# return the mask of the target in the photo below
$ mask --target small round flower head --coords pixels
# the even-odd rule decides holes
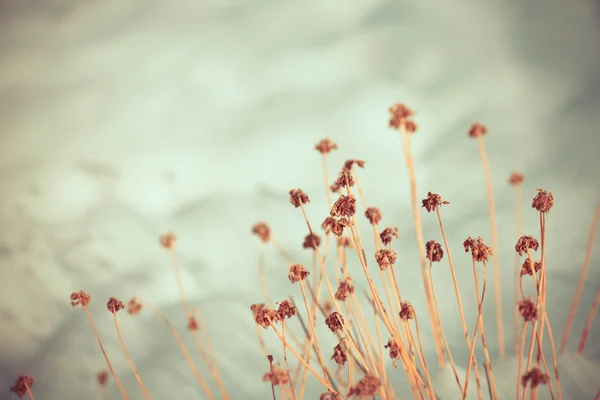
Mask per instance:
[[[531,262],[529,258],[527,258],[522,265],[522,267],[520,273],[521,276],[528,275],[533,276],[532,267]],[[539,262],[534,262],[533,265],[533,270],[534,270],[536,274],[541,268],[541,263]]]
[[[487,129],[483,124],[479,123],[473,123],[469,131],[469,135],[472,139],[473,138],[481,137],[487,134]]]
[[[306,249],[311,249],[316,250],[318,246],[319,246],[321,242],[321,238],[317,235],[313,233],[314,234],[308,234],[305,238],[303,244],[303,248]]]
[[[168,249],[173,249],[176,240],[176,236],[171,232],[168,233],[160,235],[159,240],[161,247]]]
[[[537,319],[537,308],[535,304],[529,299],[522,299],[518,304],[518,310],[520,315],[521,315],[525,322],[533,321]]]
[[[343,248],[352,247],[352,244],[349,238],[344,236],[342,236],[337,238],[337,246]]]
[[[343,301],[345,301],[349,296],[355,292],[355,289],[351,279],[348,277],[341,281],[335,295],[336,300]]]
[[[484,262],[488,261],[488,257],[493,254],[492,249],[483,243],[483,239],[480,237],[475,238],[469,237],[463,242],[463,245],[466,253],[470,251],[473,259],[477,262]]]
[[[343,168],[339,173],[336,181],[335,184],[341,188],[352,187],[354,186],[355,182],[350,170]]]
[[[336,178],[336,180],[330,187],[331,192],[333,193],[337,193],[339,194],[342,188],[342,186],[338,185],[337,180]]]
[[[262,242],[266,243],[270,240],[271,232],[270,228],[266,223],[262,222],[255,224],[252,228],[252,233],[255,235],[259,237]]]
[[[529,249],[534,250],[532,251],[537,251],[539,244],[537,240],[533,237],[524,235],[519,238],[515,246],[515,251],[521,256],[526,255]]]
[[[391,266],[395,264],[397,258],[397,254],[395,251],[388,249],[379,249],[375,254],[375,259],[381,270],[384,270]]]
[[[427,212],[436,211],[438,206],[449,204],[449,202],[445,201],[443,201],[440,195],[434,193],[428,192],[428,194],[426,198],[422,200],[422,207],[426,208]]]
[[[341,344],[341,342],[334,347],[334,351],[332,356],[331,359],[335,361],[337,364],[341,366],[345,364],[347,360],[347,354],[344,348]]]
[[[370,397],[375,395],[379,390],[381,386],[381,382],[379,378],[370,374],[368,374],[363,378],[354,386],[350,388],[349,393],[349,397],[355,396],[362,397]]]
[[[426,242],[426,258],[433,262],[439,262],[442,260],[444,253],[442,248],[441,245],[434,240],[433,240]]]
[[[406,127],[406,122],[414,117],[414,112],[406,106],[402,104],[397,103],[388,108],[390,115],[389,126],[398,130]]]
[[[294,265],[290,265],[288,277],[292,284],[300,281],[306,279],[310,273],[303,265],[299,264],[292,264]]]
[[[361,168],[364,168],[365,162],[366,161],[355,159],[349,159],[345,161],[344,166],[343,168],[348,171],[351,171],[354,165],[356,165]]]
[[[399,228],[392,228],[388,227],[383,230],[380,235],[380,238],[383,244],[387,246],[391,243],[393,238],[399,238],[398,229]]]
[[[142,308],[142,304],[138,302],[136,298],[134,297],[128,302],[127,306],[127,310],[128,314],[132,315],[136,315],[139,314]]]
[[[349,217],[353,216],[356,212],[356,198],[351,194],[349,195],[342,195],[337,199],[332,208],[329,215],[336,217]]]
[[[330,301],[326,300],[323,304],[322,306],[324,313],[328,314],[329,313],[333,311],[333,307]]]
[[[73,292],[70,297],[72,307],[77,307],[75,306],[80,305],[84,308],[88,306],[91,300],[91,296],[83,291],[78,291],[80,292]]]
[[[125,308],[125,307],[124,303],[114,297],[110,297],[107,303],[107,308],[110,312],[114,314],[119,311]]]
[[[400,348],[397,343],[394,339],[389,339],[387,344],[383,346],[385,347],[383,348],[389,349],[389,353],[390,357],[392,360],[396,360],[400,359],[401,353]]]
[[[34,383],[34,379],[30,376],[18,376],[14,384],[10,389],[10,391],[16,394],[20,398],[26,395],[28,390],[32,387]]]
[[[320,395],[319,400],[343,400],[343,398],[339,393],[331,392],[325,392]]]
[[[548,384],[549,380],[549,376],[541,371],[538,367],[534,367],[528,371],[522,376],[521,381],[522,386],[525,387],[529,384],[532,389],[537,387],[543,384]]]
[[[333,217],[327,217],[322,224],[321,227],[325,232],[326,234],[333,233],[338,237],[342,236],[345,227],[349,225],[350,221],[345,218],[341,218],[337,219]]]
[[[193,316],[189,316],[188,320],[187,329],[190,331],[198,331],[199,327],[198,323],[195,317]]]
[[[401,304],[401,309],[399,313],[400,318],[405,321],[408,320],[414,319],[415,315],[415,311],[414,308],[411,303],[407,301],[403,301]]]
[[[297,314],[297,308],[288,300],[283,300],[279,305],[277,312],[281,320],[288,319]]]
[[[270,326],[270,320],[274,323],[278,322],[280,318],[278,312],[275,310],[270,308],[264,304],[253,304],[250,308],[253,313],[253,317],[256,323],[266,329]]]
[[[524,176],[521,174],[514,172],[510,175],[510,176],[508,181],[511,185],[516,186],[521,184],[524,180]]]
[[[343,331],[343,325],[344,321],[343,317],[337,312],[335,311],[331,313],[330,313],[326,319],[325,322],[326,324],[332,332],[336,332]]]
[[[382,213],[380,209],[374,207],[370,207],[366,209],[365,214],[366,217],[372,225],[376,225],[381,221],[382,217]]]
[[[542,189],[537,189],[537,193],[532,202],[532,207],[541,213],[548,213],[554,204],[554,199],[552,193]]]
[[[290,199],[291,204],[295,207],[297,208],[310,202],[310,200],[308,196],[305,192],[300,189],[294,189],[289,191]]]
[[[338,149],[338,147],[336,143],[327,138],[325,138],[315,145],[315,150],[316,150],[322,154],[327,154],[334,150]]]
[[[96,377],[96,378],[98,385],[102,387],[106,386],[108,380],[109,374],[108,376],[108,371],[104,370],[103,370],[99,372],[98,373]]]
[[[406,120],[404,126],[405,129],[407,133],[411,133],[411,134],[416,132],[418,127],[415,121],[413,120]]]
[[[271,382],[274,386],[281,385],[285,385],[289,383],[289,375],[285,370],[278,366],[273,366],[271,372],[265,373],[263,377],[263,382]]]

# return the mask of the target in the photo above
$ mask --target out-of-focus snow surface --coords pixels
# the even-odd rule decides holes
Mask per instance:
[[[507,351],[512,351],[512,273],[514,258],[514,192],[505,180],[514,169],[525,174],[523,233],[538,235],[537,215],[528,207],[537,187],[552,191],[557,202],[548,217],[548,309],[556,337],[560,337],[577,281],[594,207],[599,200],[600,140],[600,19],[596,3],[590,0],[529,2],[333,1],[273,2],[117,0],[71,1],[0,0],[0,390],[8,388],[18,373],[32,374],[37,379],[33,390],[42,399],[91,399],[97,391],[94,376],[105,365],[83,312],[68,305],[69,293],[82,288],[92,294],[91,311],[118,374],[135,400],[142,395],[120,350],[110,316],[104,306],[109,295],[125,300],[136,294],[152,299],[176,323],[185,323],[168,254],[158,247],[158,234],[172,229],[178,236],[177,248],[188,297],[203,309],[225,381],[233,399],[269,399],[271,386],[261,380],[267,369],[247,307],[262,300],[257,284],[258,240],[248,233],[252,223],[268,220],[275,236],[298,262],[312,263],[310,255],[300,247],[306,231],[300,212],[289,205],[287,190],[300,186],[312,197],[307,213],[316,227],[327,214],[319,156],[312,146],[327,135],[341,147],[330,159],[330,180],[347,157],[367,160],[360,177],[369,204],[383,208],[384,225],[399,226],[401,240],[396,245],[401,291],[422,313],[426,353],[432,354],[408,194],[408,183],[398,135],[387,128],[387,107],[399,100],[418,110],[419,131],[413,141],[420,199],[431,189],[452,203],[442,210],[465,299],[475,299],[470,262],[460,246],[466,235],[490,237],[484,184],[477,144],[465,135],[472,121],[481,121],[490,128],[486,140],[497,200]],[[120,314],[124,339],[142,378],[155,399],[203,398],[167,329],[147,311],[136,319]],[[447,267],[436,270],[436,291],[449,341],[456,346],[455,359],[464,366],[467,358]],[[287,281],[285,263],[273,249],[267,248],[268,287],[274,300],[299,291]],[[584,318],[600,279],[596,250],[572,337],[571,349],[578,340]],[[490,352],[497,354],[493,290],[489,290],[485,315]],[[426,240],[441,240],[435,216],[422,213]],[[587,363],[600,358],[599,345],[592,339],[586,350]],[[281,360],[281,346],[268,334],[269,350]],[[314,383],[307,392],[314,399],[321,389]],[[111,398],[119,398],[115,386],[110,383]],[[472,327],[476,311],[467,313]]]

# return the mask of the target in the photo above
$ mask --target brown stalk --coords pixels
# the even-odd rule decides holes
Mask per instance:
[[[514,185],[515,191],[515,204],[516,226],[516,241],[520,237],[522,221],[522,207],[521,205],[522,201],[521,186],[519,182]],[[513,350],[515,355],[518,355],[519,332],[520,328],[520,316],[517,307],[514,307],[513,318],[513,328],[514,332],[513,343]],[[519,289],[521,280],[520,277],[520,258],[517,253],[515,256],[514,277],[515,280],[514,285],[514,293],[513,304],[517,304],[519,301]]]
[[[479,151],[481,156],[482,164],[484,171],[490,218],[491,236],[492,237],[493,259],[494,291],[496,311],[496,316],[499,352],[499,357],[504,357],[505,353],[505,347],[503,321],[501,290],[498,253],[499,253],[498,236],[497,231],[495,205],[495,201],[489,163],[484,145],[483,136],[478,136]]]
[[[600,202],[596,209],[588,237],[588,241],[585,256],[584,263],[580,273],[577,289],[575,293],[566,324],[562,335],[559,353],[563,353],[566,348],[575,316],[583,291],[591,259],[593,244],[598,223],[600,219]]]
[[[589,332],[593,323],[596,313],[600,304],[600,285],[599,285],[596,292],[593,303],[588,313],[582,334],[578,348],[578,353],[582,355],[588,338]]]
[[[522,372],[522,362],[525,343],[527,322],[525,320],[521,329],[521,335],[519,349],[519,353],[517,373],[516,391],[516,395],[515,399],[519,400],[520,396],[519,396],[521,385],[521,381],[520,383]],[[532,327],[534,324],[532,321]]]
[[[293,383],[291,376],[288,362],[287,357],[287,349],[284,345],[283,348],[283,353],[284,363],[288,376],[289,381],[290,379],[290,386],[292,397],[293,400],[295,400],[295,393]],[[282,321],[282,335],[285,339],[285,323],[286,323],[285,319],[283,320]]]

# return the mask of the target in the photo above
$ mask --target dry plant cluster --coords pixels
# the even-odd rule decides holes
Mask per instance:
[[[417,130],[413,111],[401,103],[391,106],[389,125],[399,133],[409,178],[416,239],[419,249],[426,303],[415,305],[402,296],[395,264],[399,256],[391,244],[399,238],[397,227],[380,228],[382,213],[379,208],[369,207],[359,182],[358,169],[365,166],[365,161],[352,159],[345,162],[332,185],[329,180],[327,164],[329,154],[338,148],[330,139],[323,139],[315,147],[322,157],[323,176],[329,211],[321,224],[321,234],[307,216],[310,198],[302,189],[289,191],[290,202],[302,216],[308,232],[302,246],[313,253],[313,265],[309,267],[295,262],[275,239],[267,223],[257,223],[251,230],[260,240],[259,283],[265,300],[249,307],[256,326],[258,342],[264,352],[266,372],[262,380],[270,384],[273,399],[302,400],[309,376],[324,387],[319,400],[366,398],[396,399],[398,389],[386,370],[387,356],[405,375],[415,399],[437,399],[436,389],[432,383],[432,369],[423,350],[423,340],[433,340],[438,367],[450,366],[456,382],[456,398],[466,398],[470,391],[479,397],[498,398],[493,366],[486,342],[483,306],[488,290],[487,269],[491,263],[499,359],[506,356],[493,188],[484,142],[487,128],[476,122],[467,135],[477,141],[481,158],[489,207],[491,243],[478,236],[464,238],[463,248],[471,257],[476,298],[466,304],[477,313],[475,326],[467,326],[465,311],[443,222],[441,208],[450,204],[438,194],[429,192],[419,201],[410,141]],[[547,390],[552,398],[563,399],[556,354],[565,350],[589,267],[595,230],[600,216],[600,206],[596,209],[579,283],[558,350],[546,308],[546,221],[554,203],[552,193],[538,188],[530,205],[539,215],[539,232],[534,236],[521,234],[522,175],[514,173],[508,178],[515,191],[517,233],[513,241],[515,250],[513,346],[519,361],[515,393],[515,399],[536,398],[540,390]],[[135,316],[144,308],[150,309],[169,329],[194,377],[208,399],[230,399],[221,377],[208,333],[200,309],[190,306],[184,292],[175,249],[175,235],[168,233],[160,237],[160,245],[170,253],[187,325],[209,376],[200,372],[193,357],[183,343],[179,331],[159,309],[146,299],[134,296],[126,305],[114,297],[107,302],[123,352],[146,398],[151,398],[128,353],[119,328],[117,313],[122,310]],[[444,264],[444,257],[450,270],[465,343],[469,355],[465,376],[458,374],[442,324],[433,278],[433,263]],[[272,245],[287,264],[287,275],[298,302],[292,296],[279,302],[272,302],[265,280],[265,245]],[[108,367],[97,374],[98,386],[104,390],[111,376],[125,400],[129,397],[113,368],[88,309],[91,298],[87,292],[71,293],[71,305],[83,309]],[[444,243],[425,241],[421,223],[420,207],[436,217]],[[20,397],[27,395],[33,400],[34,378],[20,375],[10,390]],[[578,351],[582,354],[600,299],[600,286],[585,323]],[[283,350],[283,359],[275,361],[268,350],[274,343],[264,343],[263,330],[270,330],[278,337]],[[319,324],[326,326],[338,344],[326,350],[316,330]],[[362,241],[372,234],[376,253],[367,255]],[[295,334],[287,325],[289,319],[298,319],[303,335]],[[420,325],[425,319],[432,329],[432,337],[422,337]],[[358,219],[362,213],[367,220],[370,233],[361,233]],[[551,358],[547,359],[543,346],[545,333],[551,345]],[[329,251],[335,245],[334,266],[326,264]],[[480,345],[484,359],[479,363],[474,351]],[[367,289],[360,293],[354,287],[362,279]],[[367,311],[362,308],[359,296],[364,296],[370,306]],[[535,289],[527,294],[523,286],[524,279]],[[351,252],[356,256],[356,265],[348,265]],[[208,379],[213,380],[219,393],[211,391]],[[475,379],[475,387],[469,387],[471,373]]]

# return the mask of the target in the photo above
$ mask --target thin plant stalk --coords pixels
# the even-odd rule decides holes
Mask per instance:
[[[588,313],[578,348],[578,353],[582,355],[588,338],[589,332],[593,323],[596,313],[600,304],[600,284],[596,291],[593,303]]]
[[[290,381],[290,386],[292,397],[293,400],[295,400],[295,393],[293,383],[293,381],[291,377],[289,366],[287,358],[287,350],[286,346],[283,346],[283,352],[284,364],[287,372],[288,378]],[[285,320],[282,320],[282,336],[285,338],[286,333],[285,328]]]
[[[600,219],[600,202],[596,209],[588,237],[588,241],[585,256],[584,263],[580,273],[578,284],[569,313],[567,321],[562,335],[559,353],[563,353],[565,351],[577,309],[583,292],[588,270],[590,265],[593,245],[597,226]]]
[[[516,183],[514,186],[515,190],[515,207],[516,229],[516,238],[518,239],[521,233],[522,217],[522,192],[520,183]],[[518,351],[520,324],[520,316],[517,307],[514,307],[513,318],[513,349],[515,356],[518,356]],[[514,287],[513,304],[517,304],[519,301],[520,273],[520,258],[517,253],[515,256],[514,277]]]

